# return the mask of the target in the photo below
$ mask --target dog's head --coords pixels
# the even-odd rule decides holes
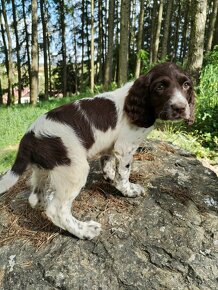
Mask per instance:
[[[193,87],[193,83],[190,77],[176,65],[172,63],[158,64],[145,75],[138,78],[130,89],[126,100],[124,109],[132,122],[137,125],[143,127],[149,127],[154,123],[155,119],[170,120],[177,120],[184,119],[188,124],[192,124],[194,121],[194,116],[195,96]]]

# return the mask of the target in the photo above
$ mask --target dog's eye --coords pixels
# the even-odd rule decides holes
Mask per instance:
[[[182,86],[184,90],[188,90],[190,87],[190,83],[187,81],[185,81]]]
[[[159,83],[156,87],[155,89],[158,91],[160,91],[164,90],[165,86],[163,83]]]

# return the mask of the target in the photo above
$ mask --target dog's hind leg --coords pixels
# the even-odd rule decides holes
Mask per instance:
[[[31,177],[31,181],[32,191],[29,197],[29,202],[32,208],[39,207],[40,207],[44,208],[46,204],[46,190],[48,190],[49,184],[48,175],[48,171],[46,170],[40,169],[36,167],[34,169],[33,167],[33,172]]]
[[[51,187],[54,188],[54,196],[52,200],[48,202],[46,210],[47,215],[55,225],[71,233],[79,238],[84,239],[91,239],[100,234],[101,229],[101,225],[94,221],[83,222],[78,220],[72,216],[71,209],[73,201],[79,193],[81,189],[85,184],[88,176],[89,168],[87,161],[84,161],[77,165],[75,163],[71,166],[60,166],[56,168],[50,173],[51,183]]]

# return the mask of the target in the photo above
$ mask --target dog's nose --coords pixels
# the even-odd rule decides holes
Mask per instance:
[[[184,106],[186,105],[179,103],[181,104],[172,104],[171,107],[176,113],[181,114],[184,112],[186,107]]]

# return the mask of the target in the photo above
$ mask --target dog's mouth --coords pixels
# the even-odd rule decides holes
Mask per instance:
[[[164,120],[176,121],[183,120],[187,121],[189,118],[188,114],[186,113],[177,113],[171,110],[168,110],[160,112],[159,116],[158,117],[159,119]]]

